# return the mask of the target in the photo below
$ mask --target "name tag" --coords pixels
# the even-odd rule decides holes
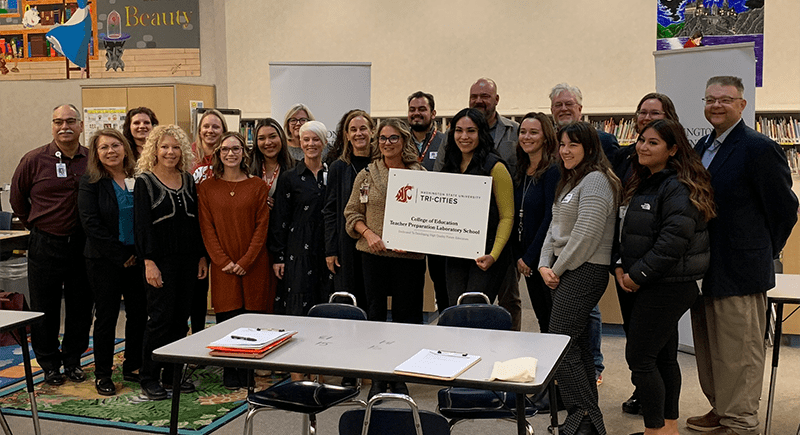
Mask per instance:
[[[568,193],[562,200],[561,202],[565,204],[570,202],[573,197],[573,195],[572,193]]]
[[[56,163],[56,174],[58,178],[66,178],[67,176],[67,171],[66,164],[62,163]]]
[[[125,178],[124,181],[126,188],[129,191],[133,191],[134,189],[135,183],[135,179],[133,178]]]
[[[648,203],[644,203],[640,205],[643,210],[648,210],[648,212],[651,208],[650,204]]]
[[[435,160],[437,158],[438,154],[438,152],[436,151],[432,151],[430,152],[429,153],[429,159],[431,160]]]

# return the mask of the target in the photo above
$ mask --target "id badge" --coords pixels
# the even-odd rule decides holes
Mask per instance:
[[[572,193],[568,193],[562,200],[561,202],[565,204],[570,202],[573,197],[573,195]]]
[[[370,188],[368,183],[363,183],[359,190],[360,196],[359,194],[360,201],[363,205],[364,204],[368,203],[369,188]]]
[[[56,174],[58,178],[66,178],[67,176],[67,171],[66,164],[64,163],[56,163]]]
[[[429,159],[432,160],[436,160],[438,155],[438,152],[436,151],[433,151],[429,152]]]
[[[129,191],[133,191],[134,189],[135,183],[135,179],[133,178],[125,178],[124,181],[126,188]]]

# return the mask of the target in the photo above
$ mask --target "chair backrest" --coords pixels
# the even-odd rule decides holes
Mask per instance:
[[[483,303],[490,304],[492,303],[488,296],[481,292],[465,292],[458,296],[456,305],[471,303]]]
[[[413,399],[406,395],[386,393],[374,395],[366,409],[349,410],[342,414],[339,423],[339,435],[383,435],[387,434],[398,435],[450,435],[450,427],[446,418],[441,415],[428,411],[420,411]],[[401,401],[409,405],[410,409],[386,408],[373,407],[379,402],[388,402],[390,401]]]
[[[364,310],[356,306],[347,304],[335,303],[321,303],[313,306],[308,312],[308,317],[316,317],[342,319],[359,320],[367,320],[367,315]]]
[[[354,295],[348,292],[340,292],[335,292],[330,295],[328,303],[348,303],[351,305],[357,305],[356,299]]]
[[[12,214],[11,212],[4,211],[0,211],[0,230],[11,230]]]
[[[449,307],[440,314],[437,324],[443,326],[466,327],[482,329],[507,330],[512,330],[512,321],[510,313],[504,308],[496,305],[478,304],[464,304]]]

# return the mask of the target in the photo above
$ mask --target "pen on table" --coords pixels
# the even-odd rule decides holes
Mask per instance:
[[[233,339],[236,339],[250,341],[257,341],[257,339],[252,337],[238,336],[231,335],[232,340]]]

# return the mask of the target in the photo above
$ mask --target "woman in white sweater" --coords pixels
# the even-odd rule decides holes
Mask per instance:
[[[573,341],[555,375],[566,407],[570,412],[564,425],[564,434],[606,434],[602,414],[599,408],[593,358],[589,347],[587,326],[590,312],[598,302],[607,286],[615,222],[615,212],[620,189],[620,182],[613,172],[601,146],[597,133],[587,122],[575,122],[562,127],[558,132],[561,176],[552,210],[553,217],[540,255],[539,270],[545,283],[552,290],[553,304],[549,328],[550,333],[569,335]]]

